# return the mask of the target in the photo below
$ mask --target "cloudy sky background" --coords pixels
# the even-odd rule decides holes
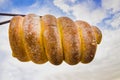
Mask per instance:
[[[49,63],[49,62],[45,64],[41,65],[38,65],[31,62],[23,63],[12,57],[8,37],[8,30],[9,24],[1,25],[0,26],[0,80],[51,80],[100,80],[120,80],[120,0],[0,0],[0,12],[23,14],[25,14],[34,13],[38,15],[52,14],[57,17],[63,16],[67,16],[74,20],[84,20],[88,22],[89,24],[98,26],[101,30],[103,35],[102,43],[98,46],[95,58],[90,64],[84,64],[80,63],[80,64],[74,66],[70,66],[63,62],[60,66],[55,66]],[[11,19],[13,17],[4,17],[0,16],[0,21]]]

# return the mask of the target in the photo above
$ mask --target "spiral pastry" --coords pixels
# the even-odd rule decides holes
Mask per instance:
[[[20,16],[16,16],[12,18],[10,23],[9,30],[9,40],[12,51],[12,56],[15,57],[22,62],[32,61],[33,62],[37,64],[42,64],[47,62],[48,61],[53,64],[56,65],[58,65],[62,63],[63,61],[64,60],[67,64],[72,65],[78,64],[79,62],[84,63],[88,63],[92,61],[95,55],[95,53],[97,48],[97,44],[100,44],[102,38],[102,34],[100,30],[96,26],[92,26],[87,23],[88,22],[78,20],[74,22],[74,21],[67,17],[62,17],[56,18],[55,16],[51,15],[45,15],[41,17],[37,16],[39,15],[31,14],[29,14],[24,17]]]

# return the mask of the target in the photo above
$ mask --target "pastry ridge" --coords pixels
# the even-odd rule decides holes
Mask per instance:
[[[80,62],[81,57],[81,53],[80,49],[81,51],[80,40],[79,35],[77,27],[71,19],[67,17],[60,17],[57,19],[57,23],[58,23],[61,30],[62,40],[63,47],[64,53],[64,58],[65,62],[66,62],[71,65],[74,65]]]
[[[48,59],[52,64],[57,65],[61,64],[63,60],[63,56],[62,45],[61,47],[62,44],[61,43],[59,31],[57,25],[57,19],[52,15],[44,15],[42,18],[42,26],[44,27],[43,32],[43,36],[45,48],[46,54]]]
[[[46,55],[44,51],[44,48],[42,43],[43,43],[41,38],[42,34],[40,22],[40,17],[34,14],[27,14],[29,15],[25,16],[23,24],[23,31],[24,35],[23,33],[24,37],[25,44],[26,48],[25,46],[28,56],[29,54],[30,59],[35,63],[40,64],[44,63],[48,61]]]
[[[12,51],[12,56],[16,57],[17,59],[23,62],[29,61],[30,60],[29,57],[28,57],[26,52],[24,43],[22,38],[21,37],[23,36],[21,32],[22,30],[23,20],[24,18],[20,16],[16,16],[12,18],[10,22],[9,31],[9,40]]]
[[[96,50],[97,46],[97,45],[94,33],[92,28],[87,22],[78,20],[78,21],[75,22],[78,27],[79,27],[79,31],[81,31],[81,35],[83,36],[79,36],[82,38],[82,44],[81,42],[82,46],[82,55],[81,62],[84,63],[88,63],[92,61],[95,55]]]

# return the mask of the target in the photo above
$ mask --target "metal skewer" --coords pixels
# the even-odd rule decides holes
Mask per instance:
[[[0,13],[0,16],[26,16],[23,14],[17,14],[5,13]],[[5,21],[1,22],[0,21],[0,25],[2,25],[10,22],[10,20]]]
[[[0,16],[26,16],[23,14],[18,14],[6,13],[0,13]],[[2,25],[10,22],[10,20],[5,21],[1,22],[0,21],[0,25]],[[41,15],[40,17],[42,17]]]
[[[10,20],[5,21],[1,22],[0,21],[0,25],[2,25],[10,22]]]
[[[17,14],[5,13],[0,13],[1,16],[26,16],[23,14]]]

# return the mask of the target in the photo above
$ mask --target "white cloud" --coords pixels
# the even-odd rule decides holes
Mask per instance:
[[[73,10],[72,14],[76,17],[76,19],[84,20],[88,22],[93,25],[95,25],[101,21],[106,15],[104,10],[100,8],[93,10],[94,11],[89,10],[88,6],[80,5],[76,5],[72,7],[72,12]]]
[[[120,13],[114,13],[114,14],[111,18],[104,21],[107,26],[110,27],[110,25],[113,29],[117,29],[120,28]]]
[[[63,12],[70,13],[68,12],[72,9],[70,9],[71,7],[65,3],[65,0],[54,0],[54,5],[58,6],[59,8],[63,10]],[[73,0],[73,2],[74,2],[74,1]]]
[[[100,8],[95,9],[95,7],[96,7],[94,2],[92,0],[90,1],[83,2],[79,4],[77,4],[71,5],[67,4],[67,0],[65,3],[65,0],[64,1],[62,0],[54,0],[54,4],[62,10],[64,11],[62,12],[67,12],[65,13],[70,14],[70,11],[72,15],[75,16],[75,19],[85,20],[86,21],[90,23],[90,24],[94,24],[95,25],[101,21],[106,15],[106,11],[104,9]]]
[[[120,0],[110,0],[112,1],[106,0],[102,0],[101,7],[96,7],[96,5],[94,1],[92,0],[88,1],[90,0],[84,1],[78,4],[74,4],[75,0],[73,3],[73,5],[68,5],[70,4],[66,3],[71,1],[65,0],[54,0],[54,4],[62,10],[64,10],[62,11],[67,13],[65,14],[71,14],[75,17],[75,21],[76,19],[80,20],[84,20],[91,24],[92,25],[97,25],[97,23],[99,23],[104,19],[108,17],[112,14],[114,14],[114,17],[110,17],[112,18],[107,21],[106,22],[114,28],[118,28],[120,26],[120,22],[119,15],[120,17],[119,13],[116,12],[120,11],[120,6],[119,8],[120,4]],[[109,11],[112,10],[111,12]],[[115,16],[118,15],[117,17]],[[72,3],[72,1],[70,2]]]
[[[71,1],[73,3],[77,2],[75,1],[77,0],[68,0]]]
[[[113,12],[119,11],[120,9],[120,0],[102,0],[102,5],[104,9],[113,9]]]
[[[111,14],[112,14],[114,15],[110,18],[112,19],[106,20],[107,24],[111,25],[114,29],[116,29],[120,27],[120,11],[119,13],[120,9],[120,0],[109,0],[111,1],[107,0],[102,0],[102,4],[101,2],[102,6],[102,8],[106,10],[107,12],[107,10],[111,10],[112,11],[108,13]]]
[[[112,27],[113,25],[113,28],[120,28],[120,13],[118,14],[116,14],[111,21],[110,25],[111,24]]]

